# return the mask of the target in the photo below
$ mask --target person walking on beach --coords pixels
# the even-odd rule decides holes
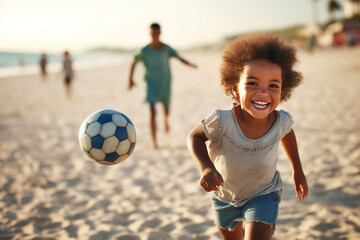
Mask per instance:
[[[41,75],[42,75],[42,79],[44,80],[46,79],[47,71],[46,66],[47,68],[47,58],[45,53],[42,53],[40,59],[39,63],[40,67]]]
[[[171,86],[171,74],[169,60],[173,56],[189,67],[196,68],[197,66],[180,57],[178,53],[170,46],[160,41],[160,25],[157,23],[152,23],[150,27],[151,43],[142,48],[135,54],[134,59],[131,65],[128,88],[131,90],[135,85],[133,78],[135,67],[138,62],[142,61],[146,70],[144,78],[146,85],[146,100],[149,104],[150,108],[150,129],[154,147],[157,148],[157,135],[156,112],[155,105],[158,101],[163,105],[164,113],[164,121],[165,131],[169,132],[170,129],[168,121]]]
[[[276,36],[264,34],[258,34],[237,38],[227,46],[222,57],[221,74],[221,83],[227,96],[231,95],[236,102],[233,107],[223,110],[216,110],[190,132],[187,143],[190,153],[201,171],[200,186],[207,192],[213,191],[212,198],[212,204],[216,224],[223,239],[271,239],[277,219],[283,184],[279,173],[276,168],[279,143],[281,143],[291,163],[297,200],[302,200],[308,195],[308,187],[299,156],[295,134],[292,128],[293,124],[292,116],[288,112],[276,109],[280,103],[288,100],[293,89],[302,82],[302,74],[292,69],[297,60],[294,48],[286,45]],[[205,145],[208,140],[210,145]]]
[[[72,87],[71,85],[73,80],[74,74],[71,57],[70,58],[70,53],[67,51],[66,50],[63,54],[63,66],[64,80],[66,95],[69,99],[71,97]]]

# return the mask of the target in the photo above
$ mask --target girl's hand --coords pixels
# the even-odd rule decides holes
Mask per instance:
[[[305,175],[304,174],[302,170],[301,172],[297,173],[296,171],[293,175],[293,177],[295,188],[296,196],[299,201],[302,201],[308,194],[308,187]]]
[[[200,184],[203,190],[207,192],[213,191],[217,191],[218,190],[218,186],[223,186],[224,184],[223,178],[217,170],[213,168],[206,168],[203,172],[201,177],[200,180]]]

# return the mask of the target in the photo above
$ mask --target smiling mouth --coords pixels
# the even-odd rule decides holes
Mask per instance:
[[[260,109],[266,109],[269,105],[270,107],[270,103],[269,102],[261,101],[252,101],[252,105],[257,108]]]

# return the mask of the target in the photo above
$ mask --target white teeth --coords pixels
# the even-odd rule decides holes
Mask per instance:
[[[259,101],[254,101],[255,104],[262,105],[267,105],[267,102]]]
[[[263,108],[263,109],[267,107],[268,105],[268,103],[267,102],[259,101],[254,101],[253,103],[255,107],[259,108]]]

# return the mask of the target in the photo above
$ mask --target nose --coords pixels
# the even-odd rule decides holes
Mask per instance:
[[[258,95],[263,95],[261,96],[265,95],[268,95],[268,91],[267,87],[259,87],[258,91],[257,92]]]

